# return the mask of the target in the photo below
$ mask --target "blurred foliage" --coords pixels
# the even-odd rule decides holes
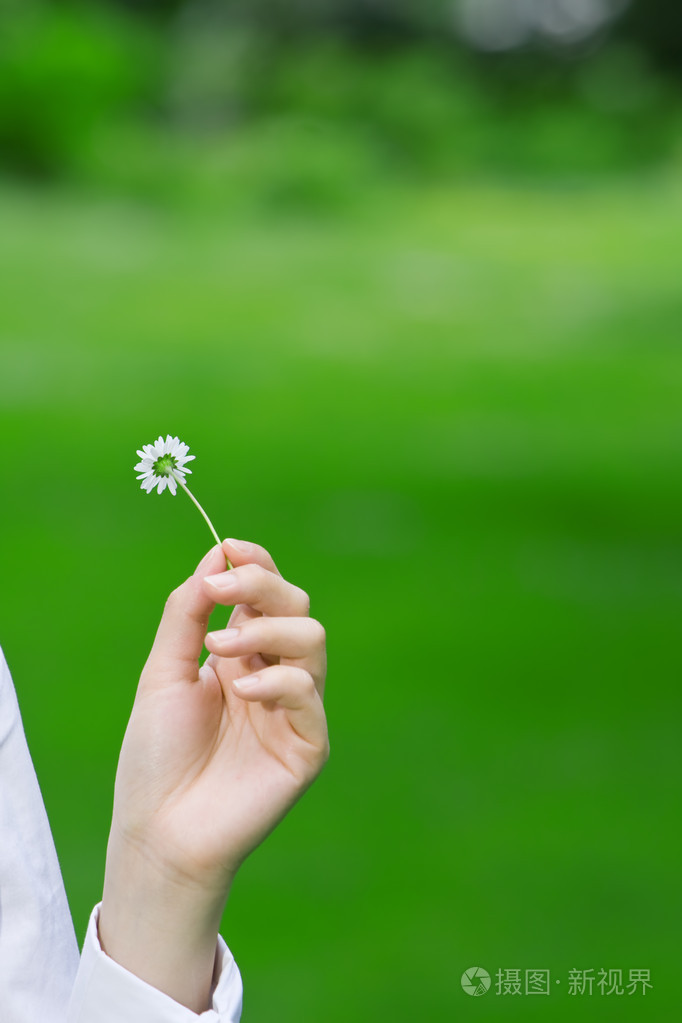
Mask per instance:
[[[330,31],[341,33],[357,41],[397,39],[412,40],[453,34],[459,12],[465,6],[490,12],[489,17],[503,17],[506,10],[518,8],[528,20],[570,24],[591,18],[600,37],[608,36],[634,45],[648,54],[655,63],[679,75],[682,49],[682,10],[677,0],[524,0],[423,0],[419,3],[406,0],[257,0],[117,0],[118,5],[148,17],[167,18],[188,11],[204,15],[208,12],[227,14],[233,24],[249,24],[259,31],[283,38]],[[549,48],[541,31],[520,40],[520,44],[535,50],[536,57]],[[591,46],[591,31],[587,37]]]
[[[143,495],[134,477],[135,449],[161,432],[179,433],[196,454],[193,488],[220,530],[268,545],[284,575],[310,592],[315,614],[329,631],[331,759],[320,780],[242,869],[228,905],[223,929],[246,979],[244,1023],[450,1022],[473,1011],[458,982],[464,968],[549,968],[560,983],[546,1008],[528,997],[478,999],[479,1020],[623,1023],[668,1023],[679,1016],[680,705],[682,565],[681,297],[682,193],[677,180],[571,189],[407,188],[368,193],[345,217],[231,217],[59,190],[1,189],[0,434],[8,443],[0,516],[1,641],[11,665],[80,937],[101,887],[116,759],[138,678],[167,593],[191,571],[212,539],[188,499]],[[572,999],[565,991],[569,969],[651,968],[652,996]]]
[[[618,27],[618,35],[634,44],[658,66],[664,67],[679,78],[682,67],[682,8],[676,0],[635,0],[627,8]]]
[[[148,34],[142,26],[119,16],[107,8],[47,4],[34,2],[10,3],[5,0],[0,9],[0,148],[5,166],[39,176],[51,176],[67,172],[74,166],[94,130],[144,97],[154,77],[153,53]]]
[[[0,636],[12,667],[80,935],[101,887],[113,770],[138,676],[165,596],[192,568],[209,541],[189,502],[145,498],[133,480],[134,450],[160,432],[178,432],[197,452],[197,494],[225,530],[269,545],[285,575],[309,590],[330,637],[332,758],[319,783],[244,868],[223,922],[247,981],[245,1020],[451,1020],[462,998],[457,973],[477,962],[490,967],[651,967],[660,1020],[675,1019],[679,906],[679,746],[672,722],[678,698],[682,535],[679,324],[682,199],[678,185],[680,116],[672,6],[631,4],[588,37],[559,45],[538,29],[501,38],[496,21],[472,24],[497,50],[466,43],[449,3],[367,0],[88,3],[0,0],[0,267],[5,285],[1,314],[0,428],[13,443],[1,513],[0,577],[10,581]],[[581,1000],[580,1012],[635,1023],[651,1017],[650,998]],[[475,1005],[482,1019],[526,1020],[534,1000],[490,998]],[[575,1020],[574,999],[552,997],[552,1020]],[[9,177],[64,185],[59,189],[24,187]]]
[[[678,161],[681,120],[678,87],[655,66],[644,50],[624,40],[563,51],[529,46],[512,53],[477,53],[458,42],[453,31],[432,31],[438,3],[419,9],[426,24],[399,32],[413,6],[327,3],[312,17],[310,5],[219,3],[110,5],[4,1],[0,7],[0,161],[6,172],[48,179],[59,178],[174,200],[209,200],[240,206],[247,181],[249,201],[320,206],[344,203],[375,179],[451,180],[470,176],[547,175],[578,176]]]

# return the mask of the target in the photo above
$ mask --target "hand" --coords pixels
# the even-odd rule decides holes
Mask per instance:
[[[162,892],[149,915],[156,929],[174,930],[175,922],[168,926],[168,905],[192,907],[193,921],[177,922],[180,935],[193,928],[201,933],[205,953],[213,941],[229,886],[240,864],[274,827],[319,773],[329,753],[322,695],[326,670],[325,635],[322,626],[309,616],[309,600],[303,590],[283,580],[268,552],[255,544],[226,542],[210,551],[192,576],[171,594],[141,679],[120,755],[99,934],[106,952],[142,977],[142,973],[121,960],[130,959],[120,938],[126,927],[122,905],[127,899],[139,934],[141,893]],[[216,604],[235,605],[227,629],[206,635],[209,615]],[[211,653],[202,667],[198,663],[204,642]],[[225,554],[235,567],[225,572]]]

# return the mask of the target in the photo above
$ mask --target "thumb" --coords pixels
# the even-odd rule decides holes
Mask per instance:
[[[202,651],[210,614],[215,607],[202,584],[203,577],[225,570],[225,554],[217,544],[204,557],[192,575],[171,593],[166,603],[150,654],[142,674],[142,682],[146,685],[163,684],[174,681],[196,681],[198,677],[198,661]]]

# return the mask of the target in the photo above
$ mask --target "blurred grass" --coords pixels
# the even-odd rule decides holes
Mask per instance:
[[[424,14],[406,10],[389,29],[397,10],[380,26],[368,11],[334,23],[315,5],[282,31],[282,4],[246,5],[182,2],[165,18],[147,6],[82,1],[6,0],[0,4],[0,167],[3,174],[40,181],[63,182],[168,202],[238,207],[244,199],[274,205],[317,202],[322,207],[346,204],[357,187],[391,181],[422,182],[539,176],[589,178],[657,168],[678,169],[681,151],[680,81],[642,34],[599,32],[588,42],[553,46],[537,37],[515,52],[481,53],[457,40],[455,3],[430,4],[429,31],[417,28]]]
[[[100,891],[115,762],[139,673],[166,595],[191,570],[211,539],[189,501],[143,496],[131,473],[137,447],[166,431],[179,434],[195,452],[195,491],[223,534],[256,539],[271,549],[283,573],[312,593],[312,611],[329,629],[331,760],[318,784],[242,870],[222,927],[246,978],[245,1021],[359,1020],[547,1017],[543,999],[488,997],[470,1003],[458,984],[464,968],[550,968],[563,985],[551,995],[551,1019],[674,1020],[679,926],[679,734],[679,613],[682,588],[680,261],[682,254],[682,191],[661,177],[572,190],[475,187],[370,191],[337,216],[241,216],[155,208],[128,201],[5,188],[0,194],[0,427],[5,443],[0,571],[4,586],[1,640],[12,667],[79,934]],[[651,968],[654,988],[647,996],[572,998],[565,993],[569,968]]]

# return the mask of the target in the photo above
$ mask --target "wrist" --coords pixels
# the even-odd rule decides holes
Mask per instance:
[[[99,937],[103,951],[127,970],[196,1013],[208,1010],[220,921],[229,890],[229,884],[209,884],[178,871],[156,852],[153,845],[132,844],[112,830],[108,848],[102,902],[99,918]]]
[[[192,842],[193,849],[180,848],[177,832],[156,827],[132,828],[121,825],[115,809],[107,845],[106,864],[106,873],[118,873],[122,866],[160,889],[186,891],[202,903],[219,902],[224,903],[238,869],[238,863],[228,863],[226,859],[218,861],[213,851],[208,852],[208,846]]]

